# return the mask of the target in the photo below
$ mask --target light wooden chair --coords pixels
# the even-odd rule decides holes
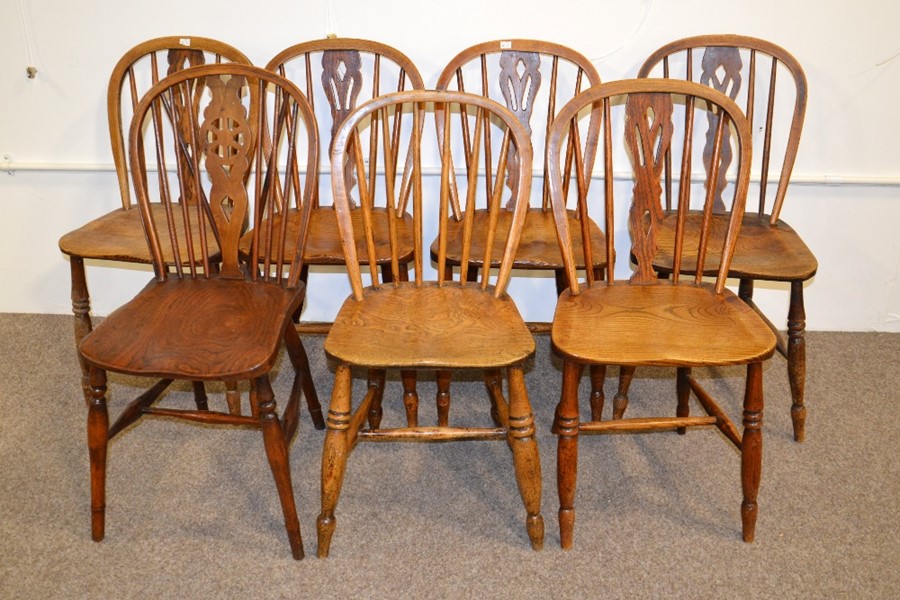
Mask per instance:
[[[641,79],[604,84],[582,93],[561,110],[551,129],[548,146],[551,198],[569,286],[560,296],[552,327],[552,345],[563,361],[562,391],[553,428],[558,436],[558,479],[560,536],[563,548],[572,547],[575,514],[574,503],[579,433],[636,432],[715,425],[741,452],[743,540],[753,541],[757,512],[757,494],[761,469],[762,365],[774,351],[775,337],[757,313],[724,286],[741,224],[749,181],[751,152],[749,123],[737,105],[721,93],[701,84],[669,80]],[[578,281],[575,255],[591,253],[589,244],[575,245],[567,216],[563,177],[564,153],[569,144],[570,127],[580,112],[599,104],[604,118],[598,155],[605,181],[601,198],[590,198],[581,179],[572,186],[583,210],[602,209],[609,260],[605,282],[588,270],[584,281]],[[676,367],[676,416],[602,420],[602,399],[592,404],[590,421],[580,421],[577,390],[584,364],[629,366]],[[722,149],[729,130],[736,136],[733,158],[736,177],[722,230],[713,230],[714,185],[699,193],[690,180],[695,158],[694,130],[711,112],[716,123],[707,183],[725,166]],[[747,371],[743,418],[743,435],[692,375],[692,368],[746,364]],[[616,278],[613,245],[616,216],[616,174],[627,170],[634,174],[628,218],[635,268],[629,280]],[[676,206],[676,236],[660,236],[659,225],[663,217],[664,171],[671,169]],[[702,207],[700,239],[688,239],[684,227],[694,195]],[[675,256],[671,280],[659,279],[651,259],[663,250]],[[708,255],[720,265],[713,284],[699,276],[685,277],[684,272],[702,272]],[[708,416],[689,416],[689,401],[692,391]],[[624,132],[625,146],[614,142],[614,132]]]
[[[88,424],[91,476],[92,539],[104,538],[106,461],[108,441],[146,415],[174,417],[202,423],[261,428],[266,452],[279,494],[293,557],[301,559],[303,550],[292,488],[287,448],[297,429],[300,395],[312,387],[306,353],[290,318],[304,298],[301,257],[315,179],[302,174],[315,172],[318,154],[317,134],[312,112],[303,95],[289,82],[268,71],[235,63],[184,69],[153,86],[135,110],[129,137],[130,169],[156,277],[132,300],[112,313],[81,341],[78,352],[91,377]],[[198,382],[250,382],[250,415],[213,411],[204,406],[195,410],[155,406],[163,391],[174,379]],[[107,371],[163,378],[160,382],[123,409],[114,425],[109,425],[106,392]],[[283,418],[279,418],[269,376],[284,339],[296,376]],[[272,212],[291,202],[303,213],[299,234],[290,242],[297,247],[286,251],[286,221]],[[256,234],[248,261],[241,261],[237,247],[248,220],[282,225]],[[181,201],[186,195],[196,200],[191,203]]]
[[[166,76],[191,66],[230,62],[250,65],[249,59],[237,49],[225,43],[208,38],[189,36],[168,36],[148,40],[127,51],[120,59],[113,70],[108,86],[107,109],[111,147],[121,199],[121,207],[93,220],[63,236],[59,242],[60,250],[70,258],[72,303],[76,347],[92,329],[90,298],[84,264],[85,260],[149,264],[153,261],[141,225],[139,212],[132,200],[126,153],[125,129],[139,100],[150,87]],[[88,395],[88,368],[82,364],[83,387],[86,399]],[[197,385],[198,406],[204,405],[205,399],[202,384]],[[232,392],[231,402],[239,407],[240,397]],[[196,201],[188,196],[185,200],[190,204]],[[155,205],[155,210],[161,210],[161,205]],[[218,252],[214,246],[211,251]]]
[[[390,94],[366,103],[349,116],[336,134],[332,158],[334,199],[353,294],[344,303],[325,342],[325,350],[337,363],[322,462],[322,509],[318,521],[318,555],[327,557],[336,523],[335,511],[349,455],[360,440],[407,441],[505,440],[511,449],[519,488],[527,512],[526,525],[533,548],[542,547],[543,522],[540,512],[541,478],[533,417],[524,382],[523,362],[534,353],[534,340],[512,301],[505,292],[525,219],[530,188],[532,151],[526,131],[510,111],[482,96],[447,92],[421,91]],[[400,427],[383,428],[381,405],[386,372],[389,368],[409,373],[422,368],[446,373],[458,369],[481,370],[490,381],[493,427],[418,426],[416,418]],[[488,175],[494,183],[489,209],[490,236],[503,238],[499,271],[493,279],[488,271],[476,282],[448,278],[446,250],[452,185],[464,200],[464,239],[471,241],[478,179]],[[413,281],[400,281],[398,227],[389,232],[391,256],[389,281],[379,281],[369,184],[360,185],[361,231],[354,228],[345,165],[349,165],[362,183],[374,169],[384,180],[379,188],[385,195],[389,216],[410,208],[414,225]],[[383,135],[383,164],[366,163],[356,139],[368,120],[376,120],[387,131],[404,114],[412,117],[410,126],[402,129],[399,138]],[[440,166],[439,184],[426,191],[422,163],[429,159],[432,136],[425,136],[425,104],[434,104],[442,140],[437,155]],[[514,176],[517,199],[508,231],[498,230],[503,181],[510,172],[511,147],[522,161]],[[436,281],[427,277],[423,228],[427,220],[436,224],[439,238]],[[351,404],[352,367],[368,368],[370,375],[366,396],[352,409]],[[492,127],[501,151],[491,157],[480,153],[480,142]],[[473,259],[492,263],[493,242],[479,258],[469,253],[467,243],[462,256],[463,271]],[[473,144],[463,148],[459,115],[463,115]],[[504,397],[498,376],[504,370],[508,377],[509,401]],[[358,239],[365,240],[365,253],[357,255]],[[371,279],[371,285],[364,285],[363,270]]]
[[[817,271],[817,260],[796,231],[780,218],[800,140],[807,101],[807,84],[804,72],[796,59],[784,49],[767,41],[739,35],[703,35],[679,40],[663,46],[645,61],[639,72],[640,77],[665,77],[699,82],[723,92],[740,104],[751,123],[754,134],[754,169],[761,176],[757,209],[746,213],[728,276],[740,279],[739,296],[769,322],[778,339],[778,351],[787,358],[788,375],[792,399],[791,413],[795,441],[803,441],[805,434],[805,387],[806,357],[804,285]],[[789,282],[790,294],[786,339],[759,310],[752,300],[754,281]],[[665,217],[660,225],[662,237],[672,237],[676,222],[671,197],[667,196]],[[654,259],[654,267],[665,277],[673,271],[673,256],[661,252]],[[689,240],[697,238],[701,214],[693,213],[687,216],[685,236]],[[726,170],[721,168],[715,187],[718,197],[729,181]],[[717,258],[712,255],[705,265],[705,274],[713,274],[718,268]],[[710,154],[713,135],[710,127],[706,140],[706,153]],[[733,151],[727,143],[722,150],[726,157]],[[713,214],[714,221],[728,219],[725,215]]]

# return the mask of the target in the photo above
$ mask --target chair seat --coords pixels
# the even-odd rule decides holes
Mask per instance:
[[[304,259],[307,264],[324,265],[345,265],[345,259],[335,210],[331,207],[323,207],[312,210]],[[387,211],[383,208],[375,208],[372,213],[376,255],[378,264],[390,264],[390,240]],[[412,217],[407,213],[400,222],[397,230],[400,262],[411,262],[413,253],[413,228]],[[295,248],[300,216],[296,208],[288,211],[288,240],[285,246],[285,251]],[[356,249],[360,260],[366,260],[368,256],[365,238],[360,235],[356,241]],[[362,214],[358,209],[350,211],[354,231],[363,231]],[[240,248],[244,255],[249,254],[253,232],[251,230],[242,237]],[[265,232],[269,222],[264,220],[261,231]],[[289,261],[294,257],[289,253],[284,259]],[[276,218],[275,229],[279,225],[280,219]]]
[[[769,215],[744,214],[736,248],[729,272],[730,276],[772,281],[805,281],[817,272],[817,260],[798,234],[785,222],[778,220],[774,227],[769,224]],[[667,214],[657,232],[660,250],[652,262],[657,269],[670,272],[673,264],[671,251],[673,247],[676,221],[676,214]],[[692,272],[696,270],[696,249],[703,213],[693,211],[687,215],[685,226],[685,252],[682,259],[682,272]],[[714,215],[708,253],[704,266],[705,274],[715,274],[719,264],[720,252],[727,224],[727,215]]]
[[[552,212],[536,208],[529,208],[513,268],[539,270],[563,269],[563,264]],[[472,264],[482,265],[488,226],[488,214],[486,210],[477,210],[474,215],[473,236],[469,259]],[[462,256],[463,222],[450,217],[448,221],[447,259],[451,265],[460,265]],[[500,211],[492,254],[492,266],[498,266],[503,253],[503,248],[511,225],[512,211]],[[597,224],[590,220],[592,260],[595,269],[607,264],[605,239]],[[567,211],[569,226],[576,247],[580,247],[582,240],[581,224],[574,211]],[[577,268],[583,269],[585,265],[583,254],[575,257]],[[438,256],[438,239],[431,244],[432,257]]]
[[[242,280],[214,279],[172,279],[162,282],[153,280],[132,300],[109,315],[82,342],[79,348],[82,356],[91,364],[115,372],[179,379],[210,380],[237,380],[250,379],[268,372],[273,365],[290,316],[302,300],[306,288],[286,289],[274,284],[263,284]]]
[[[85,258],[150,264],[152,260],[141,221],[140,210],[135,207],[128,210],[118,209],[104,215],[64,235],[59,242],[59,247],[64,254]],[[166,218],[165,209],[161,204],[151,204],[154,220],[163,224]],[[160,240],[168,264],[174,262],[171,243],[168,238]],[[180,204],[173,204],[173,213],[179,231],[183,231],[183,216]],[[217,248],[212,226],[208,221],[206,229],[210,247]],[[187,263],[187,241],[181,238],[179,245],[183,264]],[[195,252],[200,253],[199,230],[195,222],[193,226]],[[190,207],[191,218],[196,219],[196,207]]]
[[[375,368],[499,368],[517,363],[533,354],[535,347],[534,340],[509,296],[497,299],[492,296],[493,289],[482,290],[473,284],[461,288],[458,282],[438,286],[436,282],[428,282],[417,288],[413,282],[405,282],[395,286],[387,284],[378,289],[366,288],[363,302],[348,298],[339,312],[324,345],[327,353],[345,363]]]
[[[650,365],[703,366],[744,364],[768,358],[773,352],[776,340],[774,334],[759,316],[733,293],[726,289],[722,295],[716,295],[711,284],[702,285],[661,283],[653,285],[630,285],[625,281],[611,285],[599,283],[590,288],[582,287],[580,295],[572,295],[568,289],[559,298],[551,332],[554,347],[559,352],[582,363],[634,366]]]

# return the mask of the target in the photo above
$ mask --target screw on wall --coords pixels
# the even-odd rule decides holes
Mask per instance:
[[[33,66],[29,66],[27,67],[26,68],[26,74],[29,79],[34,79],[36,76],[37,72],[37,68]]]
[[[15,174],[15,171],[12,165],[12,156],[8,153],[4,153],[2,156],[2,163],[0,163],[0,169],[6,172],[7,175],[11,176]]]

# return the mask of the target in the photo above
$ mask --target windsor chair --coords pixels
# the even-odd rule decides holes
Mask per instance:
[[[108,125],[113,158],[120,193],[121,207],[109,212],[62,236],[59,242],[60,249],[70,259],[72,309],[74,314],[74,333],[76,347],[92,329],[90,298],[84,260],[149,264],[153,261],[144,236],[139,213],[132,198],[126,154],[125,129],[140,99],[149,88],[163,78],[186,68],[211,63],[228,63],[250,64],[249,59],[237,49],[220,41],[202,37],[168,36],[148,40],[130,49],[119,59],[110,77],[107,96]],[[82,384],[87,400],[89,387],[87,366],[82,365]],[[198,407],[206,404],[203,385],[198,383],[196,390]],[[232,389],[228,395],[233,406],[239,407],[239,396]],[[188,196],[182,200],[192,204],[196,200]],[[213,246],[210,251],[214,254],[219,251]],[[161,205],[155,205],[155,210],[161,210]]]
[[[325,343],[325,350],[337,363],[322,462],[322,509],[318,521],[318,556],[328,556],[336,523],[335,512],[349,455],[360,441],[429,441],[504,440],[511,447],[518,486],[527,512],[526,525],[533,549],[542,547],[543,521],[540,512],[541,479],[533,416],[524,382],[523,362],[535,352],[534,340],[506,290],[526,215],[531,176],[532,149],[526,131],[510,111],[482,96],[452,92],[420,91],[389,94],[366,103],[349,116],[337,132],[332,157],[334,199],[352,292],[341,308]],[[421,426],[407,404],[407,422],[398,427],[383,427],[381,406],[386,370],[409,372],[420,368],[446,373],[460,369],[507,374],[509,392],[507,401],[498,382],[489,388],[494,427]],[[512,147],[523,164],[514,174],[517,199],[508,230],[489,229],[488,236],[504,238],[498,273],[484,272],[478,281],[446,276],[450,187],[455,185],[464,201],[464,239],[471,242],[475,211],[476,188],[481,171],[491,172],[495,184],[489,207],[489,222],[496,227],[501,210],[502,180],[508,173]],[[384,180],[379,188],[385,195],[389,215],[410,209],[414,228],[413,280],[401,282],[398,230],[389,232],[391,276],[379,280],[369,185],[359,185],[362,231],[355,229],[345,169],[348,164],[361,182],[368,182],[367,172],[376,169]],[[368,119],[375,119],[385,127],[405,115],[413,117],[398,139],[383,135],[382,164],[367,164],[356,140]],[[425,104],[434,106],[441,135],[438,151],[441,175],[435,189],[425,189],[423,162],[429,158],[425,130]],[[427,220],[437,224],[439,238],[436,279],[425,278],[423,229]],[[352,367],[369,369],[369,381],[365,397],[352,409]],[[470,254],[470,243],[463,248],[462,265],[464,271],[471,259],[491,264],[494,244],[489,243],[480,257]],[[480,141],[491,127],[502,151],[491,156],[480,153]],[[474,143],[469,147],[460,146],[463,116]],[[357,254],[358,239],[364,239],[365,253]],[[370,275],[372,284],[364,286],[363,273]]]
[[[804,283],[817,274],[817,260],[797,231],[780,218],[801,136],[807,101],[807,81],[799,62],[784,49],[768,41],[737,35],[706,35],[674,41],[654,52],[641,67],[639,77],[664,77],[699,82],[723,92],[740,104],[751,123],[755,138],[755,168],[760,174],[757,210],[745,213],[740,235],[728,275],[739,279],[739,296],[765,319],[777,336],[777,349],[787,360],[787,370],[792,399],[791,414],[795,441],[802,442],[805,436],[806,405],[805,397],[806,357]],[[791,286],[786,338],[759,309],[752,299],[755,281],[787,282]],[[670,195],[666,195],[665,218],[660,223],[660,237],[673,237],[676,219]],[[654,259],[654,265],[662,276],[668,276],[673,270],[673,256],[662,251]],[[685,225],[686,239],[697,239],[701,214],[693,212],[688,214]],[[726,169],[720,169],[714,188],[719,198],[729,181]],[[705,274],[712,275],[718,267],[717,258],[712,255],[705,265]],[[723,231],[725,216],[713,212],[714,231]],[[710,154],[714,128],[710,126],[706,139],[706,153]],[[726,141],[721,152],[729,157],[732,150]],[[771,168],[777,171],[774,180],[769,177]]]
[[[303,549],[291,482],[287,448],[297,429],[300,393],[309,377],[308,359],[290,317],[304,299],[305,287],[299,277],[315,179],[302,173],[314,173],[319,151],[314,117],[303,95],[289,82],[270,72],[243,64],[206,65],[177,72],[153,86],[136,108],[129,134],[130,170],[156,277],[132,300],[112,313],[81,341],[80,358],[89,369],[90,389],[88,432],[91,472],[92,538],[97,541],[104,539],[106,459],[109,441],[147,414],[210,424],[234,425],[262,429],[265,449],[279,495],[292,555],[302,559]],[[158,406],[163,391],[173,379],[201,382],[250,382],[250,414]],[[107,372],[159,377],[163,380],[124,408],[110,427],[106,393]],[[256,232],[248,259],[243,260],[237,248],[247,221],[276,223],[275,212],[290,203],[301,208],[300,234],[289,241],[283,218],[281,231]],[[278,414],[269,376],[284,340],[295,373],[295,382],[281,419]],[[155,176],[149,166],[173,164],[174,169],[158,168]],[[308,395],[311,411],[319,410],[318,401]],[[196,202],[180,201],[189,194]]]
[[[579,437],[581,433],[640,432],[714,425],[741,453],[743,539],[754,540],[761,461],[762,365],[774,351],[775,337],[762,319],[724,285],[738,236],[750,177],[750,125],[736,104],[720,92],[699,84],[672,80],[641,79],[608,83],[589,89],[564,106],[550,130],[548,149],[551,199],[569,286],[559,297],[551,332],[553,348],[563,361],[562,389],[553,430],[558,435],[557,474],[561,546],[572,547],[575,515],[574,502]],[[573,123],[585,108],[599,105],[603,121],[598,160],[604,166],[604,191],[590,198],[580,174],[573,187],[579,206],[601,210],[609,259],[605,281],[587,270],[583,282],[578,279],[575,255],[591,253],[586,239],[576,246],[567,217],[563,167]],[[603,398],[591,398],[591,419],[581,422],[578,404],[578,387],[584,365],[608,365],[676,367],[676,416],[602,419]],[[722,150],[727,132],[734,130],[736,173],[722,237],[712,236],[713,186],[698,196],[703,215],[699,240],[688,239],[684,227],[691,199],[699,193],[689,180],[696,151],[694,129],[712,112],[716,123],[708,180],[713,182],[725,162]],[[746,364],[746,378],[743,406],[743,434],[692,374],[694,368]],[[617,279],[612,249],[615,236],[617,183],[612,176],[627,169],[634,175],[628,217],[634,268],[630,279]],[[676,236],[667,239],[659,234],[665,165],[669,164],[678,201]],[[675,257],[671,280],[660,279],[651,259],[663,250]],[[704,261],[714,254],[719,267],[714,283],[703,281]],[[689,402],[692,391],[707,416],[691,416]],[[613,143],[613,131],[624,132],[625,148]],[[699,274],[687,276],[693,266]]]

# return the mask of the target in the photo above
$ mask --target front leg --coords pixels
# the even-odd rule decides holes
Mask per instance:
[[[323,450],[321,476],[321,512],[317,520],[318,558],[328,557],[332,537],[336,526],[335,510],[339,497],[344,477],[349,446],[348,433],[351,418],[350,399],[352,385],[351,368],[347,365],[342,364],[337,367],[332,397],[328,412],[327,427]]]
[[[741,448],[741,472],[743,499],[741,507],[743,538],[744,542],[753,542],[755,533],[755,528],[758,512],[757,496],[761,477],[763,400],[762,373],[762,363],[748,364],[744,402],[743,421],[744,429]]]
[[[803,281],[792,281],[791,286],[791,295],[788,319],[788,339],[787,350],[788,374],[792,397],[792,405],[791,412],[795,441],[800,442],[804,441],[805,433],[806,408],[804,403],[806,364],[805,313],[803,295]]]
[[[559,513],[560,540],[562,548],[567,549],[572,548],[575,516],[574,503],[577,475],[579,421],[578,406],[578,387],[583,366],[566,359],[563,367],[563,377],[561,397],[556,416],[556,431],[558,435],[557,464],[557,483],[560,506]]]
[[[509,412],[508,443],[512,451],[518,488],[526,509],[526,526],[533,550],[539,550],[543,547],[544,525],[541,513],[541,465],[535,435],[534,418],[528,396],[521,367],[509,367],[509,383],[510,395]]]
[[[87,424],[87,433],[90,462],[91,494],[91,522],[92,540],[99,542],[105,537],[105,489],[109,423],[106,396],[106,373],[103,369],[91,368],[90,373],[90,397]]]

